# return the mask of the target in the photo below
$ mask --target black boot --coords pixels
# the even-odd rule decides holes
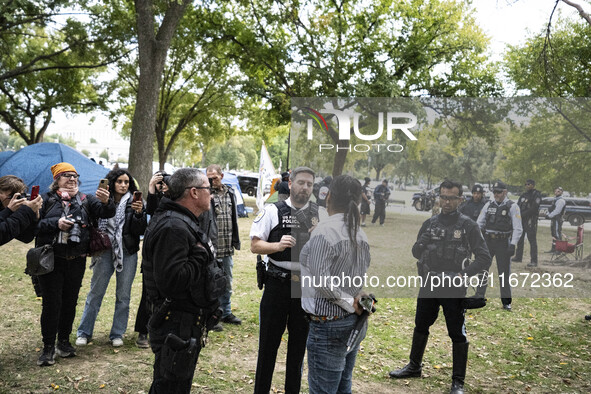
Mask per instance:
[[[466,371],[467,362],[468,356],[468,352],[469,342],[463,343],[453,343],[453,361],[452,384],[450,394],[464,394],[464,382]]]
[[[413,337],[412,346],[410,356],[410,361],[407,365],[400,369],[394,370],[389,373],[390,378],[395,378],[397,379],[411,377],[420,377],[422,370],[422,360],[428,339],[428,335],[421,334],[414,332]]]

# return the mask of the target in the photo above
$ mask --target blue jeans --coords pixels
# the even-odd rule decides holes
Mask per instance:
[[[232,311],[231,310],[232,281],[233,276],[232,273],[233,265],[233,261],[232,256],[221,257],[222,263],[222,267],[224,271],[228,277],[228,285],[225,294],[219,298],[220,306],[222,309],[222,319],[230,315]]]
[[[365,337],[367,329],[367,322],[365,323],[356,340],[349,351],[347,351],[347,342],[359,315],[353,314],[345,318],[326,322],[311,322],[307,341],[308,361],[308,376],[309,390],[310,394],[323,393],[351,393],[352,383],[352,374],[358,350],[361,342]]]
[[[93,335],[94,325],[111,278],[115,270],[112,259],[111,250],[107,250],[98,256],[98,260],[93,268],[93,274],[91,280],[90,290],[87,296],[85,306],[77,333],[77,337],[82,337],[91,338]],[[112,327],[109,335],[109,339],[122,338],[127,328],[129,313],[130,296],[132,284],[135,277],[137,266],[137,253],[129,256],[124,250],[123,264],[123,268],[121,272],[116,272],[116,301]]]

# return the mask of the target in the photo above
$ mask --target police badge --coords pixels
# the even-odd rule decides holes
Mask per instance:
[[[456,239],[460,239],[461,237],[461,230],[455,230],[454,233],[453,237]]]

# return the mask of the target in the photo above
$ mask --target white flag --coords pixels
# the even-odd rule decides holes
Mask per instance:
[[[275,174],[275,170],[268,152],[263,140],[260,157],[259,175],[257,191],[256,202],[258,209],[261,210],[264,208],[264,195],[263,195],[266,185],[271,185]]]

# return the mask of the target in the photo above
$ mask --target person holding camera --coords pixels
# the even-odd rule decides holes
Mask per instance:
[[[168,187],[167,182],[170,177],[170,175],[163,171],[156,171],[149,182],[148,193],[146,201],[146,215],[153,215],[156,210],[157,209],[161,199],[168,192]],[[145,286],[142,285],[142,291],[140,301],[136,315],[134,331],[138,333],[136,341],[137,348],[150,348],[148,337],[148,326],[147,326],[150,316],[150,312],[147,305],[145,290]],[[143,273],[143,268],[139,270]],[[143,275],[142,276],[142,282],[143,284]]]
[[[39,216],[39,211],[43,202],[40,195],[31,201],[26,198],[26,186],[21,178],[11,175],[7,175],[0,178],[0,199],[2,203],[0,207],[0,245],[6,244],[13,239],[16,238],[25,243],[31,242],[34,238],[34,234]]]
[[[208,178],[199,170],[192,168],[183,168],[176,171],[169,179],[169,197],[163,197],[146,231],[142,253],[144,280],[149,307],[153,312],[148,325],[151,349],[155,353],[153,380],[149,393],[189,393],[199,354],[206,341],[208,331],[217,323],[221,314],[219,308],[219,297],[226,291],[227,279],[217,261],[211,241],[199,226],[197,218],[204,212],[210,209],[211,189]]]
[[[156,171],[152,177],[149,183],[148,190],[148,195],[146,201],[146,213],[149,215],[153,215],[157,208],[161,199],[168,191],[168,180],[170,177],[170,175],[163,171]]]
[[[303,248],[300,255],[301,266],[302,308],[308,315],[310,322],[310,328],[307,341],[308,358],[308,380],[310,393],[350,393],[352,385],[352,374],[358,350],[367,330],[367,321],[360,321],[361,328],[357,337],[349,343],[349,338],[364,310],[359,303],[362,287],[344,283],[340,286],[330,286],[321,278],[336,277],[363,278],[370,264],[371,257],[367,238],[360,226],[360,215],[358,205],[361,201],[362,187],[359,181],[348,175],[334,177],[326,198],[328,218],[323,220],[313,231],[310,239]]]
[[[446,179],[440,186],[440,197],[441,213],[431,217],[423,223],[412,249],[413,256],[420,260],[417,264],[423,283],[420,289],[416,307],[415,324],[410,355],[410,362],[402,368],[389,372],[390,378],[403,379],[422,376],[422,360],[428,340],[430,328],[437,319],[441,307],[444,313],[448,334],[452,341],[452,354],[453,360],[451,394],[462,394],[467,365],[469,344],[465,328],[466,288],[462,278],[488,272],[492,260],[478,225],[472,220],[458,211],[458,207],[462,199],[462,184]],[[475,261],[468,260],[473,252]]]
[[[79,175],[71,164],[64,162],[51,166],[54,180],[50,186],[50,191],[43,195],[43,208],[41,209],[35,246],[53,244],[54,256],[54,271],[38,277],[42,293],[41,331],[44,345],[43,350],[37,362],[38,366],[46,366],[55,364],[55,353],[62,357],[71,357],[76,355],[76,351],[69,341],[76,310],[78,296],[86,266],[86,256],[89,251],[90,239],[89,224],[97,218],[110,218],[116,214],[116,206],[109,196],[109,191],[99,188],[94,196],[81,193],[78,189]]]
[[[136,274],[140,237],[145,231],[147,224],[146,214],[140,192],[137,189],[133,178],[127,170],[117,169],[109,172],[106,177],[109,182],[110,195],[117,207],[115,216],[107,219],[98,219],[98,228],[107,233],[112,246],[111,249],[100,252],[92,257],[90,267],[93,271],[91,282],[80,324],[77,331],[76,346],[85,346],[93,335],[95,322],[110,280],[115,272],[116,278],[116,299],[112,325],[109,338],[114,347],[119,347],[123,345],[123,336],[127,328],[132,284]]]
[[[309,325],[301,305],[300,294],[300,251],[309,239],[310,232],[318,222],[318,205],[309,201],[313,190],[314,180],[314,171],[307,167],[298,167],[291,172],[289,184],[290,196],[287,200],[266,206],[255,218],[250,232],[252,253],[265,255],[264,290],[261,300],[259,317],[260,323],[258,356],[254,390],[255,394],[266,394],[270,391],[278,349],[286,326],[289,332],[289,340],[287,344],[287,355],[285,385],[285,393],[296,393],[300,391],[303,362]]]

